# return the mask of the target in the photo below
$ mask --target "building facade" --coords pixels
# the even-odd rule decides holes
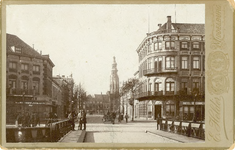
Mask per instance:
[[[52,102],[52,70],[54,66],[53,62],[50,60],[49,55],[42,55],[36,51],[15,35],[7,34],[6,37],[6,59],[6,105],[7,123],[13,123],[15,120],[18,114],[27,112],[32,113],[38,113],[39,117],[42,119],[46,118],[51,111],[54,106]]]
[[[99,94],[95,94],[94,96],[88,95],[87,98],[85,106],[86,104],[86,111],[91,114],[107,114],[107,113],[109,110],[109,105],[110,107],[109,100],[109,96],[105,94],[101,94],[103,93]]]
[[[61,75],[58,75],[53,77],[53,81],[61,88],[61,101],[60,106],[57,107],[61,108],[59,110],[62,118],[67,117],[68,113],[74,110],[75,111],[76,111],[76,107],[74,101],[73,91],[74,87],[74,81],[72,77],[72,75],[68,77],[65,77],[65,75],[59,76]]]
[[[204,24],[171,23],[171,16],[167,16],[167,22],[163,25],[159,24],[159,29],[151,33],[148,33],[137,49],[137,51],[139,58],[139,78],[141,82],[137,95],[139,102],[144,104],[145,108],[140,111],[140,105],[139,108],[139,115],[146,113],[146,117],[155,119],[158,115],[164,118],[188,120],[198,120],[203,121],[205,116],[205,42],[205,30]]]

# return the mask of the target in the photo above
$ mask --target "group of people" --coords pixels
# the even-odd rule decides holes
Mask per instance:
[[[116,112],[112,112],[111,114],[108,110],[107,114],[104,115],[103,118],[104,123],[106,121],[111,121],[114,125],[114,121],[116,117]],[[119,124],[121,121],[122,120],[125,118],[127,124],[128,121],[128,117],[129,118],[128,114],[126,113],[124,117],[123,114],[124,113],[118,113],[118,118],[117,116]]]
[[[68,118],[72,125],[72,129],[75,130],[75,122],[77,119],[78,123],[78,130],[82,130],[82,126],[83,126],[83,130],[86,130],[86,125],[87,121],[86,118],[86,114],[85,110],[80,110],[78,114],[73,111],[74,112],[69,113]]]
[[[32,113],[26,112],[25,113],[21,113],[17,116],[16,121],[16,126],[29,127],[34,127],[38,125],[40,126],[40,120],[39,115],[35,112]]]

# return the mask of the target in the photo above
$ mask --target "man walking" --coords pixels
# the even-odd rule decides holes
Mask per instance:
[[[80,110],[77,117],[78,121],[78,130],[82,130],[82,115]]]

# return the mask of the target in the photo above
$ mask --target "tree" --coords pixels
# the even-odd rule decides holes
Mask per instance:
[[[129,80],[125,82],[122,88],[122,92],[121,92],[122,94],[126,92],[131,92],[130,95],[131,93],[131,97],[128,102],[129,102],[129,103],[132,107],[132,122],[134,119],[134,102],[136,91],[138,90],[139,80],[135,78],[129,78],[131,79],[127,79]]]
[[[80,83],[77,85],[75,85],[74,92],[74,100],[78,101],[76,102],[80,111],[82,109],[84,108],[84,104],[87,100],[86,91],[82,84]]]

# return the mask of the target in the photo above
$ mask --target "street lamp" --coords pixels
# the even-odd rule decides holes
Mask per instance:
[[[23,102],[23,113],[25,116],[25,87],[24,85],[22,94]]]

